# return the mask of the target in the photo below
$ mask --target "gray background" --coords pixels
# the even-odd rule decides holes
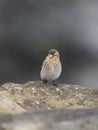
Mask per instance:
[[[98,0],[57,0],[16,0],[0,0],[0,84],[7,82],[25,83],[30,80],[40,80],[40,76],[39,74],[41,65],[43,60],[47,54],[48,50],[52,48],[58,49],[61,55],[61,59],[63,67],[63,71],[61,76],[57,83],[63,83],[78,84],[87,86],[92,87],[98,87]]]

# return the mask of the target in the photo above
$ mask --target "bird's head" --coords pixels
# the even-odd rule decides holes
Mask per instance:
[[[55,49],[50,49],[48,53],[48,55],[50,59],[55,58],[59,58],[59,52]]]

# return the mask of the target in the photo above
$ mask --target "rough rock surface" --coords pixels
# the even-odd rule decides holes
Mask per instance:
[[[0,93],[4,94],[7,97],[13,100],[19,105],[28,111],[36,110],[41,109],[49,109],[69,108],[87,108],[94,107],[98,106],[98,90],[96,89],[89,89],[85,87],[82,87],[78,85],[71,85],[61,84],[57,86],[50,85],[46,84],[41,83],[43,82],[37,81],[31,81],[25,84],[23,84],[7,83],[5,84],[0,87]]]
[[[22,108],[10,98],[11,99],[8,98],[0,92],[0,113],[8,113],[15,114],[23,112],[25,112],[27,111]]]
[[[0,129],[7,130],[33,130],[31,129],[38,130],[66,130],[64,129],[71,130],[98,130],[98,109],[97,111],[98,103],[98,90],[96,89],[88,89],[88,88],[77,85],[70,85],[62,84],[55,86],[47,84],[44,84],[40,81],[30,81],[29,83],[23,84],[8,83],[4,84],[0,87]]]
[[[34,112],[25,113],[18,115],[1,115],[0,118],[0,130],[98,130],[98,111],[97,109],[93,109],[89,110],[90,109],[70,110],[64,110],[59,109],[61,110],[42,111]]]

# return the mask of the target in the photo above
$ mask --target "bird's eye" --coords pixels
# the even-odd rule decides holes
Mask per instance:
[[[55,56],[57,56],[56,52],[54,55]]]

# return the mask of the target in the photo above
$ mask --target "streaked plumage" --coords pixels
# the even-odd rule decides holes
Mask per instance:
[[[60,73],[61,75],[62,68],[60,58],[59,52],[55,49],[51,49],[51,51],[50,49],[47,57],[46,57],[42,65],[42,68],[40,74],[41,78],[44,82],[47,81],[45,82],[51,81],[55,81],[58,77],[59,79]]]

